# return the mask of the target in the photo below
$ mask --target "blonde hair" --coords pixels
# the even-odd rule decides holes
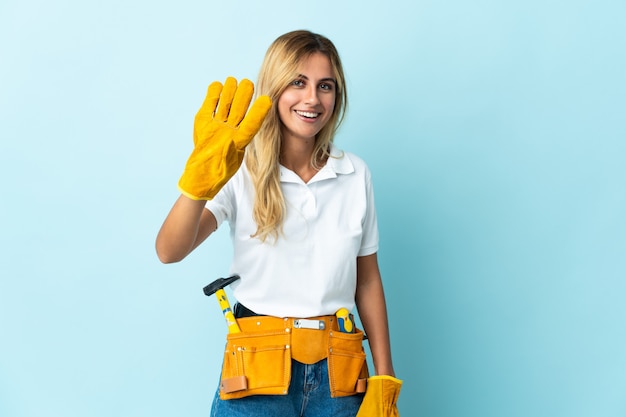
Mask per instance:
[[[287,33],[277,38],[268,49],[260,69],[256,89],[257,95],[266,95],[271,98],[273,105],[260,130],[247,148],[246,157],[246,164],[251,176],[255,191],[253,218],[257,225],[257,230],[252,236],[264,241],[269,237],[276,239],[282,231],[282,227],[286,211],[286,206],[280,185],[279,160],[282,142],[281,125],[277,105],[279,98],[291,82],[297,78],[300,63],[315,53],[322,53],[329,59],[336,81],[335,109],[330,119],[317,135],[311,161],[312,166],[319,169],[319,162],[327,159],[330,154],[330,145],[338,128],[343,120],[347,106],[347,99],[345,78],[339,55],[333,43],[324,36],[304,30],[300,30]]]

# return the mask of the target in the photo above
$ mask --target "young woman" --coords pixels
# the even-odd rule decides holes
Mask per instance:
[[[195,122],[195,147],[179,185],[182,193],[169,213],[156,239],[158,258],[165,263],[181,261],[225,221],[229,223],[235,252],[231,270],[242,278],[231,286],[237,302],[234,313],[243,332],[229,336],[221,383],[213,405],[213,416],[301,416],[356,416],[364,396],[358,386],[364,374],[361,330],[339,329],[335,314],[342,308],[351,311],[356,307],[369,342],[376,375],[394,376],[383,287],[377,259],[378,233],[370,172],[362,159],[334,147],[333,139],[347,106],[346,84],[341,62],[335,46],[326,37],[307,31],[294,31],[278,37],[267,51],[257,82],[258,98],[245,115],[253,92],[245,79],[237,86],[234,79],[212,85]]]

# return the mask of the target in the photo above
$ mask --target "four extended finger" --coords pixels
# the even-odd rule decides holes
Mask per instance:
[[[237,87],[233,101],[229,112],[227,124],[234,127],[238,125],[243,119],[251,101],[254,90],[254,85],[249,79],[242,79]]]
[[[215,119],[221,122],[227,122],[228,117],[235,93],[237,89],[237,83],[236,79],[232,77],[228,77],[225,82],[219,100],[217,111],[215,115]]]
[[[260,96],[255,101],[240,125],[237,133],[234,138],[234,141],[237,148],[242,149],[249,143],[259,130],[267,114],[270,110],[272,106],[272,100],[267,96]]]

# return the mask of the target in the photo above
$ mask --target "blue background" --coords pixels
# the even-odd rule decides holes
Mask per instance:
[[[341,52],[349,81],[350,111],[336,143],[366,159],[374,175],[381,236],[380,259],[389,304],[394,358],[398,376],[405,380],[399,404],[401,415],[439,417],[626,416],[626,98],[626,3],[622,0],[566,1],[397,1],[240,2],[115,0],[104,2],[69,0],[1,0],[0,7],[0,167],[3,194],[0,207],[0,415],[10,417],[59,416],[207,416],[217,380],[225,326],[214,300],[203,296],[201,287],[227,271],[231,254],[226,227],[179,265],[160,265],[153,250],[155,234],[177,195],[176,183],[191,149],[192,121],[209,83],[231,75],[255,79],[265,50],[274,38],[291,29],[308,28],[331,37]]]

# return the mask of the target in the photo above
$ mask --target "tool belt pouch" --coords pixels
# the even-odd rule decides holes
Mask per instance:
[[[252,395],[283,395],[287,394],[291,376],[291,355],[289,347],[289,333],[284,328],[257,332],[245,330],[241,333],[228,333],[224,357],[220,387],[220,399],[226,400],[246,397]],[[246,319],[238,319],[240,323]]]
[[[328,357],[329,379],[331,393],[331,397],[341,397],[364,393],[366,389],[366,382],[369,375],[365,353],[362,345],[364,333],[360,330],[356,329],[355,333],[345,333],[337,331],[332,331],[329,336],[329,350]]]

